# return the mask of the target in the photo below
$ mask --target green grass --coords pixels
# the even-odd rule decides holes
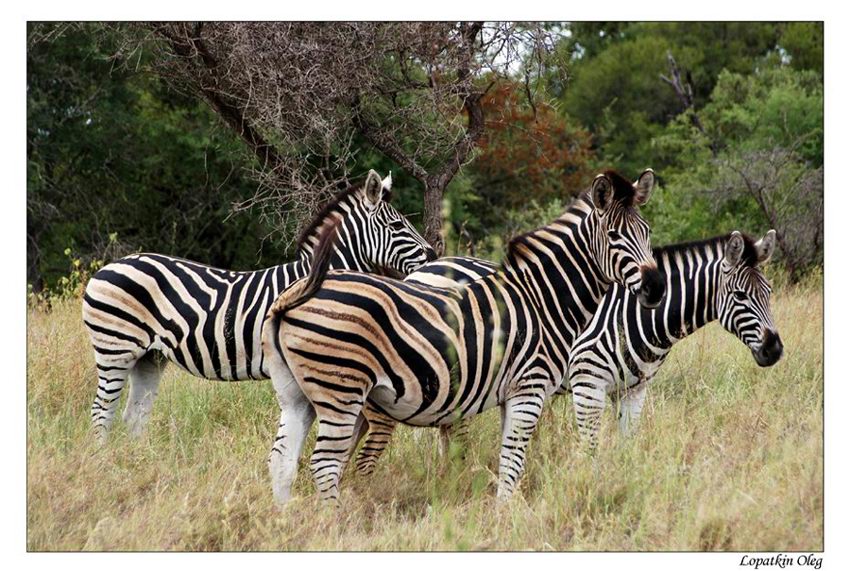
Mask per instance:
[[[678,345],[650,389],[640,431],[630,439],[619,438],[612,412],[606,415],[599,451],[591,458],[580,451],[569,398],[550,400],[528,454],[527,469],[516,498],[502,506],[494,499],[498,446],[498,413],[494,410],[474,420],[466,461],[444,459],[437,453],[436,432],[401,428],[372,478],[346,473],[339,509],[320,505],[304,465],[295,486],[296,499],[281,512],[274,509],[265,460],[276,429],[278,410],[270,382],[216,383],[196,379],[170,366],[163,380],[148,434],[140,440],[129,440],[119,417],[106,447],[96,447],[89,434],[89,407],[97,385],[93,357],[81,322],[79,300],[60,304],[49,312],[30,310],[28,329],[28,549],[33,550],[655,550],[815,551],[823,548],[823,461],[822,284],[818,281],[801,288],[782,287],[774,296],[774,313],[787,353],[773,369],[759,369],[747,349],[715,323]]]

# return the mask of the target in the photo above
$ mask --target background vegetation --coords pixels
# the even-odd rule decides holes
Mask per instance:
[[[132,26],[33,24],[28,55],[28,280],[38,292],[68,274],[67,248],[85,262],[148,249],[235,269],[256,268],[290,260],[292,236],[329,190],[311,180],[346,181],[373,168],[394,173],[399,204],[419,225],[428,206],[417,165],[430,177],[454,144],[468,136],[468,107],[455,91],[473,90],[483,123],[463,168],[446,178],[441,228],[447,251],[499,259],[508,236],[547,221],[602,168],[613,167],[632,177],[649,165],[657,171],[663,184],[647,211],[658,244],[702,238],[736,229],[760,234],[772,226],[779,231],[780,258],[795,279],[822,261],[823,29],[819,23],[690,23],[579,23],[550,26],[531,37],[550,41],[545,50],[495,57],[488,52],[497,39],[518,48],[529,45],[523,27],[496,24],[485,28],[473,50],[478,75],[460,85],[415,66],[417,61],[457,64],[458,54],[419,55],[398,71],[399,54],[417,55],[398,51],[398,42],[420,34],[457,40],[456,26],[418,29],[392,25],[327,31],[327,27],[166,29]],[[333,139],[345,139],[345,148],[326,151],[327,167],[313,165],[321,132],[341,129],[327,123],[328,111],[304,102],[284,116],[279,100],[290,92],[261,92],[272,99],[266,108],[234,98],[233,108],[246,110],[241,125],[256,128],[269,142],[288,137],[273,149],[310,166],[307,175],[292,166],[273,168],[258,160],[257,146],[246,142],[244,129],[234,129],[199,81],[194,59],[178,55],[174,34],[202,38],[218,58],[235,58],[231,44],[258,60],[257,77],[280,75],[305,92],[307,101],[336,80],[346,88],[327,104],[339,124],[356,125]],[[388,55],[363,69],[340,75],[337,59],[312,61],[319,85],[302,85],[299,66],[285,68],[273,57],[275,44],[284,54],[319,38],[330,53],[366,47],[338,43],[361,32]],[[365,117],[394,130],[376,134],[354,122],[350,93],[362,85],[369,87],[357,100],[372,98]],[[245,79],[222,72],[216,70],[217,93],[236,98]],[[678,89],[672,84],[671,55],[681,74]],[[426,86],[428,80],[446,83],[445,93]],[[320,127],[295,140],[311,120]],[[512,63],[507,71],[498,67],[499,57]],[[395,153],[381,134],[399,146]]]

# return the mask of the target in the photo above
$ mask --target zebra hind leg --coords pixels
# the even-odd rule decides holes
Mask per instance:
[[[447,425],[441,425],[439,428],[441,447],[441,453],[450,459],[456,458],[465,462],[469,444],[471,418],[466,417],[458,420],[455,423]]]
[[[529,442],[538,422],[542,409],[545,396],[545,387],[547,383],[538,379],[528,382],[502,404],[502,438],[499,465],[499,481],[497,493],[497,499],[501,501],[507,501],[512,495],[524,470],[526,452]]]
[[[355,466],[358,473],[364,476],[371,475],[374,471],[377,461],[388,446],[397,424],[395,420],[374,407],[371,403],[367,402],[363,409],[363,415],[366,419],[368,424],[368,430],[365,441],[359,452],[355,461]]]
[[[91,416],[94,435],[99,442],[104,443],[106,440],[117,410],[122,391],[131,372],[137,364],[138,357],[129,352],[123,352],[118,355],[107,354],[96,352],[96,364],[98,376],[98,385],[96,393],[91,409]]]
[[[318,431],[315,446],[311,457],[310,466],[317,489],[322,499],[336,504],[339,497],[339,483],[350,453],[359,434],[361,414],[366,398],[363,393],[354,393],[344,392],[344,398],[339,398],[338,394],[318,393],[313,400],[318,414]]]
[[[298,462],[308,434],[316,415],[312,405],[295,380],[289,368],[283,360],[274,355],[270,359],[270,373],[277,396],[281,412],[277,434],[268,459],[268,464],[275,503],[281,508],[291,497],[291,489],[297,474]]]
[[[136,363],[129,376],[130,390],[123,416],[123,421],[127,424],[129,434],[134,437],[140,436],[144,431],[148,422],[158,391],[159,384],[165,367],[167,363],[158,352],[149,352]]]

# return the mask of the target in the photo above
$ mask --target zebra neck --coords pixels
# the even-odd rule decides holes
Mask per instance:
[[[339,228],[333,256],[330,263],[330,269],[337,269],[369,272],[374,269],[369,262],[367,253],[363,248],[368,239],[363,234],[364,230],[354,226],[356,221],[365,216],[355,215],[355,211],[360,207],[356,195],[352,194],[342,198],[339,202],[326,212],[322,218],[313,222],[299,242],[298,251],[298,259],[311,265],[314,249],[318,243],[326,222],[333,217],[339,217],[341,221]],[[353,243],[353,237],[359,237],[359,241]]]
[[[505,279],[517,286],[527,303],[536,309],[542,320],[542,328],[554,355],[561,361],[565,369],[569,351],[575,339],[591,318],[610,284],[599,269],[592,251],[595,232],[594,217],[589,216],[592,208],[588,199],[579,198],[567,212],[550,225],[519,237],[512,242],[505,264]]]
[[[702,244],[663,250],[655,255],[660,269],[667,277],[667,295],[661,309],[642,313],[645,321],[654,315],[654,322],[656,337],[661,347],[670,347],[676,342],[686,337],[705,325],[717,319],[717,300],[722,250],[717,243],[707,242]]]
[[[351,239],[352,234],[346,226],[348,221],[343,219],[339,232],[329,267],[335,270],[350,270],[364,272],[371,272],[375,269],[368,260],[367,254],[362,248],[362,242],[366,242],[361,238],[361,247],[352,244]],[[298,256],[300,261],[306,264],[308,271],[312,265],[313,251],[318,242],[318,237],[310,236],[299,246]]]

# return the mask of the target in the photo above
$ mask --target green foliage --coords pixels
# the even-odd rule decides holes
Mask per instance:
[[[823,163],[823,88],[821,78],[813,71],[798,71],[782,66],[746,76],[725,71],[721,73],[710,102],[699,112],[709,136],[725,149],[737,152],[778,146],[786,148],[794,147],[803,138],[799,150],[803,158],[816,167]]]
[[[666,127],[684,110],[672,87],[661,80],[661,75],[670,76],[666,52],[672,53],[683,71],[683,77],[692,87],[696,108],[700,109],[716,96],[715,87],[724,76],[747,77],[754,73],[781,66],[783,58],[790,59],[792,68],[809,71],[809,81],[822,81],[822,25],[813,23],[693,22],[654,22],[627,24],[585,23],[569,25],[573,35],[559,48],[571,52],[574,63],[569,71],[570,80],[565,89],[553,82],[552,88],[561,100],[565,111],[593,132],[599,155],[598,166],[615,166],[625,172],[638,171],[650,165],[658,171],[671,164],[674,158],[649,142],[664,135]],[[777,100],[771,102],[779,110],[783,101]],[[808,102],[796,101],[805,107]],[[782,123],[773,123],[778,129]]]
[[[672,46],[662,37],[642,36],[612,44],[596,57],[577,61],[571,72],[572,78],[563,100],[563,109],[594,133],[600,153],[600,160],[625,172],[637,172],[655,163],[653,149],[647,142],[660,131],[667,118],[678,110],[676,97],[672,90],[659,79],[658,73],[665,70],[667,50]]]
[[[823,90],[820,78],[815,71],[801,71],[782,65],[746,75],[722,71],[709,101],[697,114],[706,134],[701,133],[685,115],[678,117],[653,143],[659,153],[669,158],[671,166],[664,170],[664,186],[655,195],[647,210],[658,244],[725,233],[735,229],[758,235],[775,226],[781,237],[779,257],[795,278],[822,261],[823,188],[822,183],[823,147]]]
[[[48,311],[54,304],[82,298],[87,283],[92,275],[106,264],[102,259],[91,259],[87,261],[72,252],[71,248],[66,248],[63,253],[67,260],[69,268],[67,275],[60,276],[50,289],[46,288],[35,292],[31,283],[27,285],[27,303],[29,308]],[[117,234],[113,233],[108,235],[109,245],[117,245]]]
[[[54,286],[65,274],[64,249],[69,246],[85,259],[124,254],[142,249],[177,255],[227,267],[251,268],[284,260],[282,251],[260,254],[261,239],[269,232],[245,213],[227,220],[231,203],[248,198],[256,186],[243,174],[247,162],[242,144],[231,132],[219,127],[219,119],[201,102],[178,94],[150,77],[118,66],[109,57],[115,50],[108,33],[95,33],[92,25],[64,28],[60,25],[31,25],[30,35],[53,33],[52,40],[32,40],[28,53],[27,97],[28,101],[27,159],[28,163],[28,280],[37,290]],[[107,236],[113,232],[122,237],[120,248],[108,243]]]
[[[823,77],[823,22],[790,22],[782,26],[779,43],[790,57],[790,65],[796,69],[804,69],[813,70]]]
[[[499,260],[510,236],[549,222],[602,168],[612,167],[631,177],[649,165],[657,171],[661,183],[646,210],[657,244],[697,239],[738,229],[757,234],[775,225],[782,235],[805,236],[806,247],[787,246],[784,255],[797,256],[796,275],[822,258],[823,74],[823,27],[821,23],[582,22],[562,25],[572,33],[556,47],[570,63],[528,86],[538,96],[530,106],[522,77],[491,86],[484,99],[487,127],[477,155],[454,177],[444,197],[447,253],[472,254]],[[140,250],[158,251],[235,269],[257,268],[289,259],[283,244],[264,240],[273,229],[251,212],[232,213],[232,204],[253,196],[257,184],[246,174],[254,160],[242,143],[203,102],[178,93],[146,73],[146,52],[114,57],[123,39],[120,28],[31,24],[28,57],[28,280],[35,290],[57,291],[69,279],[65,251],[69,246],[83,265]],[[355,138],[356,162],[352,172],[393,171],[395,206],[422,227],[422,185],[366,142]],[[676,58],[684,80],[693,87],[694,109],[688,112],[661,75],[669,75],[668,50]],[[379,101],[364,101],[365,108],[383,117],[393,109],[374,109]],[[275,235],[287,241],[297,229],[275,228]],[[745,179],[765,184],[764,192],[747,190]],[[429,79],[415,66],[410,69],[421,80]],[[122,238],[110,243],[110,233]]]

